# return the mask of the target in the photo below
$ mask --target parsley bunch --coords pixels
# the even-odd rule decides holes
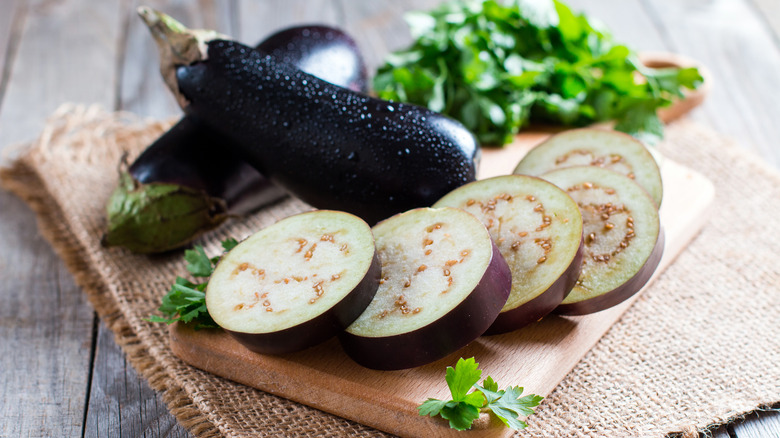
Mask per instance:
[[[694,89],[703,79],[696,68],[649,69],[641,64],[633,51],[613,40],[609,34],[558,0],[507,0],[504,5],[495,0],[453,0],[428,13],[415,12],[405,15],[415,42],[409,48],[390,54],[375,76],[374,87],[380,98],[414,103],[457,119],[476,135],[481,144],[501,145],[510,142],[516,133],[531,122],[581,126],[607,120],[617,120],[616,128],[653,144],[663,136],[663,125],[656,115],[656,110],[682,95],[682,87]]]
[[[204,292],[208,282],[193,283],[185,278],[178,276],[168,293],[162,299],[162,304],[158,309],[164,316],[152,315],[148,320],[152,322],[163,322],[169,324],[179,321],[186,323],[194,323],[196,329],[207,328],[217,328],[216,324],[207,312]],[[184,259],[187,263],[186,268],[194,278],[206,278],[210,277],[220,257],[209,258],[201,245],[195,245],[193,249],[185,251]],[[229,238],[222,242],[222,246],[225,251],[229,251],[239,243],[235,239]]]
[[[418,407],[418,411],[421,416],[440,416],[449,421],[450,427],[459,430],[465,430],[470,429],[473,421],[477,419],[484,408],[494,413],[507,427],[517,430],[527,427],[527,424],[519,419],[520,415],[527,416],[533,414],[533,407],[538,406],[543,397],[533,394],[521,397],[524,388],[516,386],[510,386],[503,390],[499,390],[496,382],[489,376],[483,381],[482,386],[477,385],[482,373],[478,368],[479,364],[473,358],[466,359],[460,358],[455,367],[447,367],[445,379],[449,387],[452,396],[452,400],[441,400],[430,398]],[[473,387],[474,391],[469,392]]]

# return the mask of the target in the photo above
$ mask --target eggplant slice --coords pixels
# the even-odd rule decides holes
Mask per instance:
[[[578,278],[582,261],[582,218],[577,204],[564,192],[556,186],[539,178],[522,175],[509,175],[482,180],[460,187],[438,201],[434,207],[448,206],[463,209],[480,219],[487,228],[512,271],[512,288],[510,296],[497,319],[486,334],[495,334],[515,330],[538,320],[556,308],[570,292]]]
[[[618,173],[597,167],[582,166],[560,169],[544,174],[544,178],[565,190],[577,203],[582,213],[585,249],[581,274],[574,289],[557,309],[556,313],[578,315],[596,312],[616,305],[638,292],[650,278],[660,262],[663,251],[664,241],[658,213],[654,203],[647,193],[632,180]]]
[[[375,294],[379,283],[380,265],[371,230],[363,220],[349,213],[321,210],[292,216],[260,231],[239,244],[221,259],[210,279],[206,291],[206,302],[209,313],[215,322],[248,348],[259,353],[280,354],[299,350],[315,345],[335,335],[354,321],[364,310]]]
[[[592,128],[581,128],[562,132],[551,137],[531,150],[519,163],[513,173],[537,176],[556,169],[584,165],[605,168],[622,174],[632,179],[649,193],[658,208],[661,204],[664,189],[659,168],[651,153],[640,141],[625,133]]]
[[[493,322],[505,303],[511,286],[511,275],[507,265],[482,223],[469,213],[453,208],[420,208],[396,215],[376,225],[373,229],[382,264],[382,276],[376,296],[366,310],[340,337],[344,349],[356,362],[369,368],[388,370],[409,368],[432,362],[458,350],[481,335]]]

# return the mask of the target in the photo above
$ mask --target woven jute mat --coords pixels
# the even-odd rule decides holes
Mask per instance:
[[[717,206],[702,233],[637,301],[540,406],[519,436],[663,436],[672,432],[690,436],[751,411],[780,403],[780,233],[776,229],[780,212],[780,175],[717,134],[685,121],[668,127],[666,140],[659,148],[667,157],[702,172],[716,184]],[[103,249],[98,241],[105,227],[104,205],[117,181],[117,164],[125,150],[133,158],[170,126],[170,122],[143,121],[128,114],[107,113],[97,108],[65,105],[50,118],[42,135],[0,173],[3,187],[17,194],[37,213],[40,229],[67,265],[135,368],[161,393],[172,413],[196,436],[383,436],[382,432],[191,368],[171,353],[166,326],[147,322],[175,277],[186,273],[181,254],[150,257],[133,255],[121,249]],[[218,254],[220,240],[228,236],[241,238],[288,215],[309,209],[305,204],[290,198],[246,219],[236,219],[201,240],[208,254]]]

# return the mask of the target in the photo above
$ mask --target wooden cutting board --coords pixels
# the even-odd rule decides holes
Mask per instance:
[[[422,367],[399,371],[376,371],[361,367],[347,357],[336,340],[297,353],[281,356],[262,355],[251,352],[220,330],[193,330],[179,323],[170,326],[171,348],[178,357],[196,367],[220,376],[404,437],[508,437],[514,432],[484,413],[469,432],[459,432],[449,428],[446,420],[418,416],[416,407],[429,397],[444,399],[450,396],[444,377],[446,367],[454,365],[460,357],[476,357],[484,376],[491,375],[501,386],[518,385],[525,387],[525,392],[547,396],[643,291],[636,295],[620,305],[591,315],[576,317],[547,316],[539,322],[515,332],[480,338],[450,356]],[[664,256],[651,282],[671,263],[703,226],[714,199],[714,186],[703,175],[664,158],[661,167],[664,184],[664,199],[660,214],[666,235]],[[518,136],[514,143],[504,149],[484,151],[480,168],[480,178],[511,173],[519,159],[532,147],[549,136],[550,132],[528,132]],[[704,99],[702,91],[661,116],[667,121],[685,113]],[[662,64],[679,64],[678,59],[661,57]]]

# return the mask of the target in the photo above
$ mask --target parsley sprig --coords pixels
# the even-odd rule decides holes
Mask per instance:
[[[441,400],[430,398],[418,407],[419,416],[440,416],[449,421],[450,427],[459,430],[466,430],[471,428],[473,421],[477,419],[483,410],[487,410],[493,413],[509,428],[517,430],[527,427],[527,424],[519,419],[520,416],[528,416],[534,413],[532,408],[539,405],[543,397],[533,394],[521,397],[524,388],[517,386],[510,386],[503,390],[499,390],[496,382],[489,375],[483,382],[481,386],[477,384],[481,377],[482,371],[473,357],[466,359],[460,358],[454,367],[447,367],[445,379],[449,387],[452,396],[452,400]]]
[[[704,80],[696,68],[651,69],[642,65],[633,51],[614,40],[608,32],[583,15],[575,13],[559,0],[451,0],[428,12],[411,12],[405,16],[414,40],[409,48],[390,54],[375,76],[374,88],[382,99],[414,103],[448,115],[460,121],[475,134],[482,145],[501,145],[512,141],[514,135],[531,122],[582,126],[605,120],[617,120],[616,128],[652,143],[663,137],[663,125],[655,111],[681,97],[683,88],[694,89]]]
[[[175,281],[168,293],[162,299],[162,304],[158,309],[163,315],[162,317],[155,315],[150,316],[149,321],[154,322],[163,322],[169,324],[179,321],[186,323],[193,323],[196,329],[218,327],[208,313],[205,300],[205,291],[208,280],[196,283],[179,276]],[[203,247],[196,244],[192,249],[185,251],[184,259],[187,263],[186,268],[194,278],[206,278],[210,277],[220,257],[209,258],[206,254]],[[222,242],[222,246],[225,251],[229,251],[239,243],[231,237]]]

